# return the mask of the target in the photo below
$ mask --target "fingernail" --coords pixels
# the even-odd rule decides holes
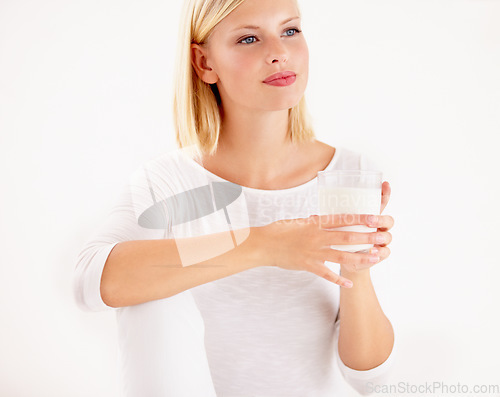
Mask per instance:
[[[370,249],[369,253],[372,254],[376,254],[380,251],[376,248],[374,247]]]
[[[378,224],[378,218],[379,217],[375,216],[372,215],[368,217],[368,222],[370,226],[377,226]]]
[[[369,260],[371,264],[372,263],[376,263],[379,262],[380,258],[377,256],[371,256]]]
[[[353,284],[351,281],[347,280],[345,282],[344,280],[343,286],[349,288],[350,288],[354,285]]]
[[[380,244],[380,243],[384,243],[385,241],[385,236],[381,234],[378,234],[376,237],[376,242]]]

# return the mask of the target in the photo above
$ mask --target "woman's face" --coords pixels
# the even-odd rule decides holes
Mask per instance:
[[[207,59],[199,61],[205,64],[206,71],[197,70],[198,75],[208,84],[217,83],[224,110],[247,108],[254,110],[272,111],[292,108],[301,100],[307,84],[309,56],[307,45],[301,29],[297,8],[294,0],[246,0],[216,26],[205,47],[198,54],[198,58],[204,53]],[[263,82],[277,72],[293,72],[296,76],[294,81],[293,77],[281,81],[283,85],[271,85]]]

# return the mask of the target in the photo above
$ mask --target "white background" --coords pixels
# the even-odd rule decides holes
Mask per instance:
[[[500,87],[500,1],[472,0],[302,0],[303,27],[310,49],[310,77],[306,94],[318,138],[334,146],[343,146],[366,153],[379,163],[392,187],[392,198],[385,212],[395,217],[391,257],[372,269],[380,302],[394,325],[401,350],[391,381],[417,385],[437,381],[452,384],[500,384],[498,359],[500,352],[498,224],[499,177]],[[180,2],[114,0],[56,1],[0,0],[0,160],[1,164],[0,247],[0,396],[77,396],[118,397],[117,345],[114,312],[86,313],[79,311],[72,298],[71,279],[80,247],[107,214],[130,173],[145,161],[175,147],[171,113],[173,71]]]

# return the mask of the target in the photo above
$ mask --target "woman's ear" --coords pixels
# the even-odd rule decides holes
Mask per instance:
[[[215,84],[218,80],[217,73],[213,69],[208,66],[207,61],[207,50],[198,44],[191,44],[191,62],[199,78],[203,81],[208,84]]]

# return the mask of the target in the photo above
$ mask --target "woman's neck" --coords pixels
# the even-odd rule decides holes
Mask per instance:
[[[265,183],[279,177],[297,149],[290,141],[288,137],[288,110],[272,112],[255,112],[249,113],[241,112],[237,113],[232,112],[230,116],[226,114],[223,118],[217,153],[218,160],[230,165],[249,184]]]

